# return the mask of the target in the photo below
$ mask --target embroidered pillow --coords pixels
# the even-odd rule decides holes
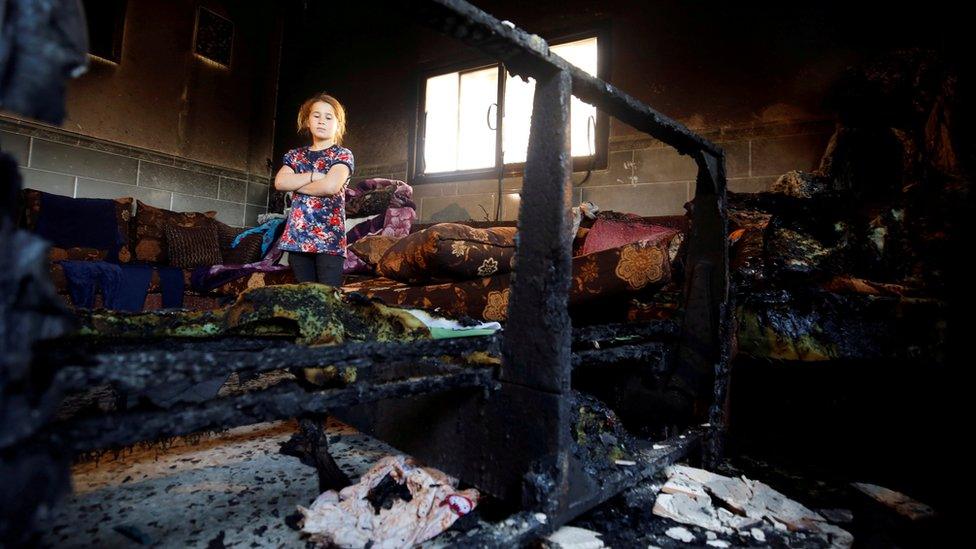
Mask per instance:
[[[490,276],[511,271],[514,267],[516,227],[495,227],[480,229],[456,223],[441,223],[409,235],[393,245],[381,259],[377,272],[383,276],[412,284],[425,283],[432,279],[460,280]]]
[[[585,236],[580,255],[584,255],[618,247],[635,242],[647,240],[654,243],[661,242],[669,242],[674,235],[679,232],[675,229],[647,222],[638,218],[626,220],[615,220],[598,218]]]
[[[214,222],[217,228],[219,245],[223,264],[236,265],[251,263],[260,261],[262,257],[261,250],[263,236],[257,233],[246,236],[234,248],[232,245],[237,236],[246,229],[236,228],[215,220]]]
[[[166,236],[166,227],[172,225],[183,227],[198,227],[212,223],[217,211],[199,212],[176,212],[147,205],[137,200],[137,209],[135,219],[135,239],[134,256],[137,261],[164,264],[168,263]]]
[[[186,269],[220,264],[222,260],[216,224],[211,223],[205,225],[186,227],[175,225],[166,225],[165,232],[170,265]]]

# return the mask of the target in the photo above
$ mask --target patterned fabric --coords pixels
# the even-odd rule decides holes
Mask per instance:
[[[92,248],[78,247],[67,248],[53,247],[49,249],[48,257],[49,261],[62,261],[67,260],[76,261],[104,261],[109,251]]]
[[[284,233],[278,244],[282,250],[312,253],[328,253],[334,255],[345,256],[346,239],[344,227],[345,223],[345,191],[332,196],[319,197],[306,195],[296,190]],[[344,164],[349,167],[350,173],[354,171],[354,160],[352,152],[337,145],[315,152],[306,147],[290,150],[283,156],[283,164],[290,167],[295,173],[326,172],[337,164]]]
[[[621,246],[633,242],[641,240],[669,240],[678,232],[673,229],[646,222],[639,218],[631,221],[621,221],[598,218],[588,232],[581,251],[583,255]]]
[[[368,197],[375,193],[383,193],[384,198],[378,202],[387,201],[387,206],[382,218],[377,216],[368,221],[357,224],[346,232],[347,245],[351,245],[359,239],[369,235],[381,235],[395,237],[402,237],[408,235],[417,216],[415,204],[412,199],[412,187],[401,181],[377,178],[360,181],[346,190],[347,204],[356,201],[374,203]],[[372,273],[375,265],[369,265],[354,252],[347,249],[347,255],[343,267],[344,274],[365,273]]]
[[[459,280],[489,276],[500,273],[506,273],[512,271],[515,254],[515,227],[494,227],[486,229],[479,229],[456,223],[442,223],[412,234],[400,240],[385,254],[376,271],[382,276],[412,284],[424,283],[433,279]]]
[[[131,261],[133,257],[130,241],[130,223],[132,211],[133,198],[129,197],[113,198],[115,209],[115,219],[122,239],[122,243],[118,251],[118,262],[123,263]],[[42,191],[31,189],[23,189],[21,194],[22,206],[20,224],[24,229],[33,232],[36,228],[41,209]],[[67,257],[63,259],[75,259],[75,257]],[[79,252],[66,252],[70,254]]]
[[[265,272],[253,272],[245,276],[237,278],[220,286],[212,290],[211,294],[229,296],[235,296],[244,291],[251,288],[262,287],[283,284],[294,284],[297,282],[291,269],[287,269]]]
[[[217,233],[217,228],[213,223],[195,227],[182,227],[168,224],[165,228],[170,265],[182,268],[191,268],[215,265],[221,263],[221,253]]]
[[[374,235],[372,236],[367,236],[354,243],[350,244],[348,249],[358,257],[371,269],[375,269],[383,255],[401,238],[381,235]]]
[[[221,254],[221,264],[244,264],[259,261],[261,258],[262,234],[252,234],[245,237],[236,246],[232,246],[235,238],[246,229],[231,227],[221,222],[215,220]]]
[[[432,310],[449,317],[467,317],[492,321],[503,321],[507,316],[510,274],[506,273],[469,281],[412,286],[386,278],[369,279],[343,286],[343,291],[355,291],[388,304]],[[652,243],[644,241],[573,258],[569,302],[570,306],[585,304],[614,295],[643,290],[653,286],[666,284],[670,279],[670,268],[666,249],[663,243]]]
[[[269,272],[291,270],[289,266],[279,264],[285,252],[276,246],[272,246],[260,261],[244,264],[224,264],[201,267],[193,270],[191,278],[191,287],[196,291],[202,293],[208,293],[236,279],[246,277],[253,273],[260,272]],[[279,224],[279,230],[283,230],[285,225]]]
[[[396,187],[391,185],[373,190],[363,194],[350,197],[348,193],[346,199],[346,214],[350,217],[365,217],[384,213],[389,206]]]
[[[198,227],[211,224],[216,215],[217,211],[199,212],[176,212],[151,206],[137,200],[137,209],[135,219],[135,260],[143,262],[168,264],[165,229],[169,224],[181,227]]]

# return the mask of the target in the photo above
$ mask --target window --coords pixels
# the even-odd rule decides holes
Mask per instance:
[[[89,54],[117,64],[121,62],[121,53],[127,0],[83,0],[83,6],[85,13],[89,43]]]
[[[232,21],[202,6],[198,8],[194,38],[193,51],[198,57],[206,60],[211,63],[228,69],[231,65],[234,31],[234,26]]]
[[[421,81],[421,99],[418,109],[417,134],[412,177],[417,180],[468,179],[494,176],[500,168],[514,174],[521,170],[526,159],[535,82],[508,75],[503,65],[491,64],[447,72],[443,71],[423,74]],[[571,104],[571,149],[574,161],[581,169],[606,156],[606,119],[593,107],[574,97]],[[590,36],[552,45],[551,51],[588,73],[599,76],[599,36]]]

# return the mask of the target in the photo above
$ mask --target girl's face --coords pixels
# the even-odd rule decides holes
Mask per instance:
[[[314,140],[318,141],[333,140],[335,136],[338,126],[337,118],[334,109],[331,104],[321,101],[317,101],[312,106],[308,119],[308,129]]]

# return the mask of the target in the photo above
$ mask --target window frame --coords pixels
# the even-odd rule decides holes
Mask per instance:
[[[433,66],[422,67],[417,73],[413,101],[413,122],[408,140],[408,180],[412,184],[439,183],[491,179],[498,179],[500,169],[504,178],[524,176],[525,162],[502,163],[503,116],[505,89],[508,74],[505,64],[499,61],[477,58]],[[424,174],[425,119],[426,83],[428,78],[449,73],[482,70],[493,66],[498,68],[498,82],[497,97],[500,101],[495,110],[496,145],[495,152],[495,165],[491,167]],[[585,30],[557,33],[558,38],[549,41],[550,47],[589,38],[597,38],[598,44],[597,61],[597,77],[609,83],[610,34],[608,25],[590,26]],[[595,155],[573,157],[573,172],[607,168],[609,149],[609,116],[598,108],[596,112],[594,143]]]

